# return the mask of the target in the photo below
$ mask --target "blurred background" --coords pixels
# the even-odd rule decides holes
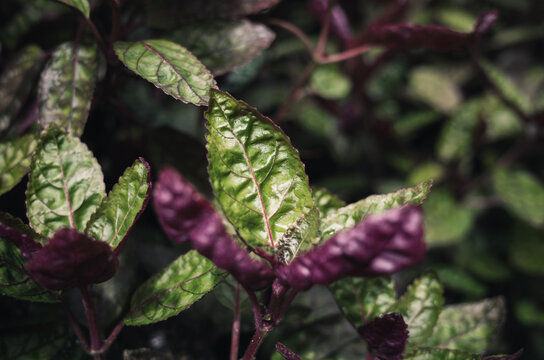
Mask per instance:
[[[363,38],[366,27],[397,3],[403,10],[394,22],[441,25],[458,32],[471,33],[479,13],[497,9],[499,19],[478,42],[458,51],[437,51],[427,48],[376,47],[349,61],[313,66],[304,76],[311,58],[303,42],[273,19],[297,26],[316,44],[322,25],[318,1],[284,0],[267,11],[247,16],[246,24],[262,23],[263,28],[245,28],[229,19],[210,21],[189,15],[182,2],[156,1],[133,1],[123,5],[122,18],[128,25],[122,39],[171,38],[193,51],[216,75],[218,86],[276,121],[299,151],[312,186],[324,187],[348,203],[372,194],[389,192],[434,178],[433,190],[423,205],[428,252],[424,264],[395,276],[400,290],[420,272],[434,268],[444,284],[447,305],[501,295],[506,299],[507,317],[490,353],[510,353],[525,347],[524,359],[544,359],[544,2],[537,0],[423,0],[403,1],[341,0],[336,3],[345,16],[340,27],[351,31],[351,37],[342,37],[341,30],[331,32],[326,48],[327,54],[339,53]],[[108,190],[137,156],[145,156],[155,175],[166,163],[175,167],[204,194],[211,194],[207,171],[203,109],[181,103],[124,69],[120,62],[106,67],[104,61],[83,138],[102,166]],[[180,358],[224,359],[230,344],[232,284],[228,283],[177,317],[148,327],[124,329],[109,356],[119,358],[123,350],[144,347]],[[270,358],[274,341],[284,341],[305,359],[361,359],[364,348],[324,287],[299,297],[285,320],[262,349],[261,358]],[[110,327],[126,309],[128,299],[135,287],[187,249],[167,241],[150,206],[131,234],[118,276],[98,288],[104,295],[102,322]],[[47,51],[74,38],[78,20],[67,7],[45,0],[4,0],[0,5],[0,67],[5,68],[19,51],[32,43]],[[56,306],[18,302],[4,296],[0,298],[0,337],[15,334],[23,341],[49,341],[67,338],[62,355],[65,359],[85,358],[62,326],[56,334],[52,330],[63,314]],[[25,180],[0,198],[0,209],[25,217]],[[37,73],[28,75],[26,97],[13,117],[20,123],[32,121]],[[109,29],[109,10],[96,1],[92,16],[99,29]],[[241,347],[252,336],[252,319],[248,308],[243,314]],[[43,329],[43,339],[23,338],[27,329]],[[4,138],[18,129],[0,128]],[[0,89],[0,96],[17,89]],[[228,17],[213,13],[214,19]]]

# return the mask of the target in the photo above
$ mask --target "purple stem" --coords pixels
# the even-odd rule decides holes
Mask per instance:
[[[231,347],[230,360],[237,360],[238,358],[239,347],[240,325],[240,287],[241,287],[239,283],[237,283],[236,288],[234,316],[232,328]]]
[[[81,287],[80,290],[87,319],[89,329],[91,344],[91,354],[94,355],[94,360],[101,360],[103,359],[100,353],[101,351],[101,339],[99,329],[97,325],[91,292],[91,286],[87,287]]]

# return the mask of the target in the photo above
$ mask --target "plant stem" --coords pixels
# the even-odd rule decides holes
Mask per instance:
[[[298,95],[300,90],[306,83],[310,77],[312,72],[315,67],[315,62],[311,61],[306,67],[302,74],[298,80],[293,86],[287,98],[281,106],[276,112],[273,118],[276,123],[281,122],[284,118],[294,102],[298,99]]]
[[[115,0],[109,0],[108,2],[112,10],[112,26],[109,45],[108,52],[108,57],[114,62],[116,58],[114,54],[113,45],[114,43],[119,37],[120,18],[119,5]]]
[[[362,54],[372,48],[368,45],[363,45],[361,46],[349,49],[343,52],[330,55],[323,55],[317,59],[320,64],[324,64],[338,62],[350,59],[357,56]]]
[[[87,287],[81,287],[80,290],[87,319],[90,337],[91,343],[91,354],[96,352],[100,352],[101,348],[102,342],[100,335],[99,329],[97,325],[93,303],[91,291],[91,286]],[[94,354],[94,360],[101,360],[102,356],[99,354]]]
[[[232,327],[231,344],[230,360],[237,360],[238,358],[239,345],[240,327],[240,287],[241,287],[239,283],[237,283],[236,288],[234,315],[233,323]]]
[[[336,5],[336,0],[329,0],[327,6],[327,10],[322,29],[319,36],[318,41],[314,54],[314,58],[321,59],[324,53],[327,40],[330,28],[332,8]]]
[[[256,330],[254,335],[242,359],[243,360],[253,360],[260,346],[265,338],[272,329],[272,327],[262,326]]]
[[[91,30],[94,36],[95,37],[100,48],[106,57],[109,59],[108,54],[108,50],[103,39],[95,25],[90,18],[85,17],[82,13],[81,15],[84,19]]]
[[[61,298],[62,307],[65,312],[67,316],[71,326],[76,336],[80,342],[82,347],[84,351],[88,353],[90,351],[88,343],[81,329],[72,313],[64,301]]]
[[[123,320],[121,320],[112,331],[108,337],[103,344],[100,350],[100,354],[106,352],[115,340],[123,328],[125,324]]]

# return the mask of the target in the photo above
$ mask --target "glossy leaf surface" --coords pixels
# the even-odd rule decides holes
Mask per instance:
[[[81,12],[84,16],[88,18],[90,15],[90,6],[88,0],[59,0],[59,2],[61,2],[67,5],[72,7]]]
[[[310,249],[314,243],[318,242],[317,234],[319,227],[319,211],[315,208],[306,214],[301,215],[293,225],[289,227],[277,244],[277,258],[283,263],[288,263],[297,256],[300,252],[304,252]]]
[[[211,74],[193,54],[183,47],[170,41],[157,39],[134,42],[115,42],[114,47],[115,51],[120,60],[130,69],[162,90],[169,95],[184,102],[199,105],[208,105],[210,88],[216,88],[216,83]]]
[[[63,43],[55,50],[41,75],[39,86],[39,122],[42,129],[54,124],[75,136],[81,136],[86,123],[94,91],[98,67],[98,51],[96,46],[90,46],[79,43]]]
[[[407,323],[410,336],[408,340],[407,351],[408,352],[424,344],[427,339],[431,336],[434,327],[437,321],[444,301],[443,296],[443,288],[437,276],[433,273],[427,273],[414,281],[408,288],[406,292],[400,299],[389,311],[393,311],[401,313]]]
[[[35,154],[32,160],[28,186],[26,194],[27,198],[27,214],[32,228],[37,232],[47,237],[51,237],[56,230],[70,227],[82,232],[91,216],[95,211],[105,194],[105,187],[100,166],[86,146],[77,137],[71,136],[53,127],[43,133]]]
[[[327,190],[322,188],[313,188],[312,191],[315,205],[320,213],[320,217],[323,218],[327,217],[329,215],[345,205],[345,202],[340,199],[335,195],[331,193]]]
[[[522,170],[517,170],[497,169],[493,175],[493,184],[496,192],[502,200],[507,208],[519,217],[533,225],[540,226],[544,226],[544,185],[535,177],[529,172]]]
[[[225,274],[217,269],[212,262],[193,250],[181,256],[166,268],[153,276],[143,284],[135,293],[131,301],[131,309],[129,314],[124,320],[127,325],[142,325],[161,321],[176,315],[189,307],[209,292],[220,282],[224,279]]]
[[[479,355],[475,355],[464,352],[454,350],[440,349],[433,349],[421,348],[417,350],[404,357],[404,360],[480,360],[483,358]]]
[[[53,290],[61,290],[73,288],[79,288],[89,285],[103,282],[114,276],[118,266],[118,260],[106,243],[92,238],[73,229],[65,228],[54,233],[46,245],[31,258],[26,267],[33,277],[40,285]]]
[[[33,81],[40,67],[43,54],[42,50],[37,46],[33,45],[29,45],[18,53],[14,59],[3,68],[0,79],[0,132],[6,130],[15,116],[17,115],[31,90]]]
[[[29,276],[24,267],[25,261],[21,255],[19,249],[4,238],[0,238],[0,293],[17,299],[38,302],[56,302],[57,300],[45,289],[33,280]]]
[[[135,161],[133,165],[125,171],[106,198],[103,199],[100,205],[89,221],[86,227],[85,233],[95,238],[107,242],[114,250],[120,245],[136,220],[144,209],[150,194],[151,184],[149,166],[145,160],[141,159]]]
[[[349,229],[362,220],[366,215],[383,212],[388,209],[408,204],[415,205],[422,203],[430,189],[433,181],[427,181],[411,188],[401,189],[395,192],[381,195],[373,195],[339,209],[323,219],[320,226],[323,239],[327,239],[340,230]]]
[[[250,61],[270,46],[275,37],[274,33],[264,25],[243,20],[216,20],[204,22],[190,22],[177,29],[172,35],[172,39],[190,50],[206,66],[216,75],[220,75],[230,71]]]
[[[300,215],[305,214],[313,208],[313,201],[305,170],[298,153],[292,146],[286,135],[269,119],[263,116],[255,109],[223,92],[212,90],[209,110],[206,114],[208,131],[207,137],[208,143],[209,173],[214,191],[226,215],[244,239],[252,246],[275,246],[277,242]]]
[[[4,143],[0,143],[0,195],[12,189],[24,176],[28,172],[32,156],[37,144],[36,136],[32,134],[29,134],[9,142]]]
[[[436,324],[432,335],[425,344],[427,347],[452,349],[465,351],[473,353],[483,353],[487,348],[490,342],[504,320],[505,314],[505,307],[503,298],[491,298],[479,302],[448,306],[444,307],[440,315]]]
[[[382,277],[370,278],[350,278],[342,279],[330,285],[329,287],[338,305],[345,315],[355,328],[361,326],[386,312],[396,301],[396,296],[393,281],[387,276]]]

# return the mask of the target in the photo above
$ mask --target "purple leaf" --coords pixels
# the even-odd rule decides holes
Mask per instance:
[[[275,347],[277,351],[284,359],[289,360],[301,360],[301,358],[283,344],[279,342],[277,343],[276,343]]]
[[[401,313],[390,313],[382,316],[363,326],[358,330],[361,336],[372,350],[378,359],[396,360],[402,360],[402,355],[407,342],[409,333],[407,329],[408,325],[404,321]]]
[[[314,284],[328,284],[347,276],[375,276],[393,273],[419,262],[423,259],[425,248],[423,238],[422,217],[421,210],[415,206],[408,205],[399,208],[391,209],[381,214],[370,215],[352,228],[338,233],[328,240],[321,246],[296,258],[288,265],[280,267],[276,270],[277,276],[290,286],[298,290],[306,290]]]
[[[197,192],[191,184],[186,181],[174,170],[166,167],[161,173],[153,194],[153,205],[163,228],[172,241],[179,243],[190,242],[193,248],[214,262],[216,266],[229,272],[243,285],[254,290],[265,288],[271,284],[274,276],[271,268],[262,262],[253,258],[233,240],[226,230],[219,215],[205,198]]]
[[[57,231],[45,246],[39,251],[34,256],[26,265],[27,269],[38,283],[44,287],[54,290],[59,290],[82,287],[91,284],[101,283],[113,277],[118,267],[118,260],[111,250],[109,245],[102,241],[96,240],[71,228],[65,228]]]
[[[509,355],[495,355],[487,357],[486,356],[484,360],[519,360],[521,357],[523,353],[523,349],[521,349],[516,352],[516,353]]]
[[[34,240],[33,236],[38,237],[40,236],[36,234],[21,221],[6,213],[0,213],[0,237],[10,242],[19,249],[22,257],[26,259],[32,258],[34,254],[42,248],[42,245],[38,242]]]
[[[474,31],[470,33],[463,33],[451,30],[442,26],[433,25],[427,26],[409,23],[388,24],[384,24],[380,22],[370,25],[364,35],[364,42],[369,44],[380,45],[392,48],[416,48],[425,47],[433,50],[442,51],[456,51],[461,50],[471,45],[481,37],[494,23],[497,19],[498,15],[497,11],[490,11],[480,15],[477,20],[475,26]]]
[[[352,40],[352,32],[350,23],[346,14],[341,6],[337,4],[331,10],[331,20],[330,24],[332,33],[339,39],[340,39],[344,47],[349,47]],[[330,0],[308,0],[308,6],[310,10],[321,22],[325,21],[327,13],[328,4]]]

